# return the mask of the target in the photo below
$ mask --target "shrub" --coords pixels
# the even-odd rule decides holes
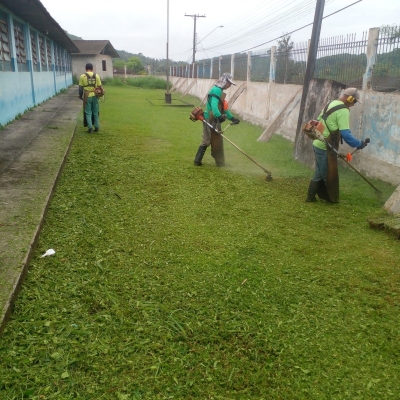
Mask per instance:
[[[105,78],[103,81],[103,85],[116,86],[121,86],[126,85],[144,89],[166,89],[167,83],[165,79],[159,78],[152,76],[139,76],[141,77],[128,78],[124,79],[119,77],[109,78]],[[171,81],[169,83],[169,90],[172,86]]]

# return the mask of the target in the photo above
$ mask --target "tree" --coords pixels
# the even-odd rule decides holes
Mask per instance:
[[[277,57],[277,61],[281,64],[280,67],[277,63],[277,77],[283,78],[282,80],[285,85],[288,79],[288,72],[289,66],[291,59],[291,53],[293,49],[294,45],[293,41],[290,41],[291,35],[285,34],[278,42]]]
[[[135,56],[129,58],[127,64],[127,71],[130,73],[134,74],[138,74],[143,71],[145,69],[139,57]]]
[[[127,64],[126,63],[123,59],[113,59],[113,67],[116,68],[125,68],[123,67]]]
[[[399,39],[400,35],[400,26],[398,26],[395,24],[391,25],[383,25],[380,27],[380,31],[379,33],[381,37],[383,36],[388,37],[390,42],[395,42],[398,37]]]

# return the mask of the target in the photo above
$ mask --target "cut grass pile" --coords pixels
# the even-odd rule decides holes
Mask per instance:
[[[47,215],[39,246],[10,321],[0,341],[0,399],[74,399],[395,399],[400,397],[399,276],[400,246],[394,238],[369,228],[365,218],[380,214],[382,205],[371,188],[351,170],[341,170],[341,204],[304,203],[312,171],[292,159],[293,144],[276,135],[267,143],[256,142],[263,129],[246,123],[228,128],[225,135],[274,174],[272,182],[265,182],[265,173],[226,142],[226,158],[231,167],[220,169],[214,166],[208,150],[202,168],[192,166],[203,127],[190,121],[188,109],[153,107],[144,98],[161,98],[165,92],[109,86],[106,102],[101,107],[101,132],[89,135],[79,126],[65,169]],[[393,188],[380,182],[372,181],[389,196]],[[55,256],[39,258],[49,247],[56,250]]]

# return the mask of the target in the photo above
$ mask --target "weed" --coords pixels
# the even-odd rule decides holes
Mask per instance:
[[[164,79],[152,76],[142,76],[144,77],[124,78],[117,77],[111,78],[106,78],[102,81],[104,85],[113,86],[122,86],[126,85],[144,89],[166,89],[168,83]],[[171,83],[169,82],[170,88],[172,87]]]

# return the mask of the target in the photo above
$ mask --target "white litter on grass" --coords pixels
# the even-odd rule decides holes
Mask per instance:
[[[55,250],[51,249],[47,250],[41,257],[42,258],[48,256],[54,255],[55,254]]]

